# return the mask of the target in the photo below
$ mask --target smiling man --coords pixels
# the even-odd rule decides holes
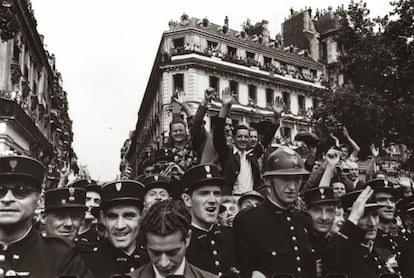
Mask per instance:
[[[38,161],[31,158],[19,156],[0,157],[0,277],[30,277],[34,278],[53,277],[59,277],[65,275],[76,277],[93,277],[71,242],[55,236],[43,236],[32,227],[33,216],[38,203],[45,172],[44,166]]]
[[[45,192],[45,211],[43,217],[45,224],[45,230],[47,235],[51,235],[63,237],[73,241],[78,234],[80,228],[84,220],[87,208],[85,204],[86,196],[86,191],[80,188],[69,187],[65,188],[61,188],[49,190]]]
[[[319,187],[317,188],[313,188],[307,191],[303,195],[303,200],[305,201],[307,208],[306,212],[310,217],[312,221],[312,229],[309,234],[313,246],[314,246],[317,259],[317,277],[324,277],[327,271],[325,264],[327,257],[329,257],[329,245],[332,238],[328,235],[335,218],[335,212],[338,201],[334,196],[333,188],[323,187]]]
[[[238,272],[235,257],[235,252],[234,237],[231,228],[217,226],[217,221],[222,194],[221,191],[224,183],[224,179],[220,174],[217,166],[210,164],[201,164],[186,171],[183,177],[184,193],[181,195],[185,205],[191,210],[192,220],[191,226],[192,236],[187,252],[186,257],[190,263],[203,270],[216,274],[220,276],[224,274],[233,274]]]
[[[270,122],[264,133],[263,140],[257,143],[254,148],[249,149],[250,143],[250,129],[245,125],[239,125],[234,128],[233,133],[233,139],[234,143],[233,147],[229,147],[226,142],[225,129],[225,119],[229,112],[234,101],[232,94],[229,90],[224,90],[222,94],[222,105],[213,133],[213,138],[214,146],[218,154],[222,165],[222,170],[223,174],[226,178],[223,190],[223,195],[235,195],[240,196],[244,193],[252,190],[256,190],[261,184],[261,174],[258,160],[263,154],[266,147],[270,144],[279,125],[279,120],[284,105],[283,101],[280,97],[276,97],[274,102],[272,122]]]
[[[139,223],[142,213],[143,206],[144,188],[143,184],[130,180],[119,180],[107,184],[102,188],[101,195],[101,215],[102,221],[106,228],[107,239],[103,241],[100,247],[96,249],[91,253],[84,253],[83,255],[88,265],[96,277],[108,278],[116,274],[121,275],[131,272],[148,262],[148,258],[145,251],[142,247],[138,245],[136,240],[139,229]]]
[[[129,275],[134,278],[144,277],[149,278],[163,278],[169,275],[182,275],[187,278],[212,278],[217,276],[202,270],[188,263],[185,258],[185,254],[191,238],[191,216],[187,209],[180,201],[164,200],[153,205],[146,214],[141,221],[140,232],[144,237],[151,263],[144,265]]]

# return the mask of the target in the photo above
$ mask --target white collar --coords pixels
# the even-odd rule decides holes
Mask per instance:
[[[211,231],[214,225],[213,223],[209,229],[207,229],[203,228],[197,225],[193,222],[192,221],[191,225],[200,230],[207,232]]]
[[[172,274],[174,275],[184,275],[185,265],[185,257],[184,257],[180,265],[177,270]],[[158,270],[154,264],[152,264],[153,269],[155,274],[155,278],[165,278]]]

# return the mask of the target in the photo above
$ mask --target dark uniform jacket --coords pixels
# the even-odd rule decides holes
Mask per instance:
[[[241,271],[242,277],[251,277],[251,273],[256,270],[270,277],[276,273],[289,273],[297,277],[307,277],[312,278],[316,277],[316,259],[315,252],[309,238],[308,231],[311,227],[310,219],[300,212],[287,210],[283,210],[266,199],[262,204],[257,207],[241,211],[236,217],[234,221],[234,230],[236,237],[236,251],[238,263]]]
[[[75,243],[80,250],[81,253],[84,252],[92,251],[97,248],[100,244],[100,238],[96,229],[96,225],[93,225],[89,230],[83,233],[78,235],[74,240]]]
[[[17,242],[11,244],[5,248],[0,248],[0,268],[3,272],[5,276],[39,278],[55,278],[61,275],[73,275],[80,278],[90,278],[94,277],[91,272],[87,269],[86,265],[75,248],[72,242],[66,240],[61,238],[50,236],[43,236],[37,231],[32,229],[25,237]]]
[[[372,241],[372,245],[363,245],[365,233],[362,229],[350,222],[346,221],[332,244],[329,258],[328,267],[330,273],[344,273],[350,278],[377,278],[379,275],[392,273],[389,266],[386,263],[388,258],[392,255],[391,252],[385,249],[377,247]]]
[[[208,272],[202,270],[194,266],[187,262],[186,262],[184,270],[184,277],[187,278],[217,278],[218,276]],[[155,278],[155,274],[152,263],[150,263],[141,267],[137,270],[133,272],[128,274],[129,275],[133,278]]]
[[[404,277],[414,277],[414,268],[411,261],[413,259],[412,255],[413,255],[410,245],[413,245],[412,235],[399,227],[395,224],[390,228],[390,232],[386,232],[380,229],[375,240],[375,245],[379,247],[387,250],[391,252],[392,256],[388,259],[389,263],[398,262],[398,269]]]
[[[329,260],[330,252],[330,247],[332,243],[333,239],[331,236],[318,233],[314,231],[313,231],[309,233],[310,239],[315,251],[317,270],[317,277],[325,277],[328,272],[326,261]]]
[[[214,146],[218,153],[223,170],[223,176],[226,177],[224,186],[222,191],[224,195],[232,195],[233,187],[236,181],[240,171],[240,156],[237,154],[233,154],[233,148],[227,146],[224,132],[225,118],[218,118],[213,131],[213,136]],[[266,130],[263,139],[262,144],[258,143],[246,156],[246,159],[250,162],[253,176],[253,190],[256,190],[261,184],[261,177],[260,168],[258,160],[264,152],[264,150],[270,143],[278,127],[278,125],[271,123]]]
[[[106,239],[101,245],[101,246],[91,252],[86,253],[82,253],[82,257],[84,258],[87,265],[96,277],[103,278],[109,278],[115,274],[125,274],[134,271],[143,265],[149,262],[149,259],[146,251],[138,247],[136,249],[130,256],[126,254],[121,250],[116,248]]]
[[[212,229],[208,232],[199,229],[193,226],[191,227],[192,233],[190,243],[186,251],[186,257],[188,262],[201,269],[218,275],[236,273],[238,273],[235,255],[235,248],[234,235],[231,228],[214,225]]]

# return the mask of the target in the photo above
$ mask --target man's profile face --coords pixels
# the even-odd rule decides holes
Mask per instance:
[[[373,240],[376,238],[378,229],[379,221],[378,209],[370,209],[365,211],[363,216],[359,219],[358,226],[365,231],[365,239],[368,240]]]
[[[187,236],[183,236],[181,231],[177,231],[167,236],[161,236],[151,233],[150,232],[146,234],[147,244],[147,248],[148,254],[152,263],[163,276],[173,275],[179,267],[183,261],[185,255],[186,249],[189,244],[190,240],[190,231]]]
[[[141,217],[141,212],[139,208],[135,206],[125,205],[117,205],[110,208],[102,214],[103,220],[103,224],[106,226],[108,238],[114,247],[122,250],[128,253],[133,252],[136,246],[135,241],[138,234],[139,228],[139,221]]]
[[[28,222],[32,220],[35,210],[37,206],[40,193],[28,184],[18,179],[11,180],[5,180],[0,183],[0,226],[7,226],[16,224],[24,222]],[[14,191],[15,193],[11,192]]]
[[[48,235],[52,235],[66,238],[72,240],[76,237],[80,228],[83,223],[85,213],[83,209],[71,208],[64,208],[46,213],[45,222],[45,228]]]

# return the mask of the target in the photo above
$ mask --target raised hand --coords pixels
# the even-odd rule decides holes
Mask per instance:
[[[342,128],[342,132],[345,138],[349,138],[350,136],[348,131],[346,127],[344,125]]]
[[[176,95],[171,98],[172,102],[174,102],[180,105],[183,105],[185,103],[184,96],[184,92],[181,91],[176,94],[178,95]]]
[[[329,134],[331,138],[335,141],[335,146],[339,147],[340,143],[339,144],[339,139],[332,133]]]
[[[367,186],[360,194],[353,204],[350,215],[349,214],[348,220],[352,222],[353,224],[357,225],[359,221],[364,214],[365,208],[365,206],[367,202],[373,193],[375,191],[369,186]]]
[[[274,99],[274,102],[272,106],[273,111],[275,116],[280,117],[281,114],[284,109],[285,104],[284,103],[283,98],[282,98],[278,96]]]
[[[329,166],[334,167],[339,163],[340,159],[341,152],[337,150],[333,149],[329,149],[326,155],[326,160]]]
[[[374,144],[371,144],[370,147],[371,153],[375,158],[379,156],[379,147],[376,148]]]
[[[232,105],[235,101],[233,96],[231,92],[229,87],[226,87],[222,92],[222,103],[224,106],[228,106]]]

